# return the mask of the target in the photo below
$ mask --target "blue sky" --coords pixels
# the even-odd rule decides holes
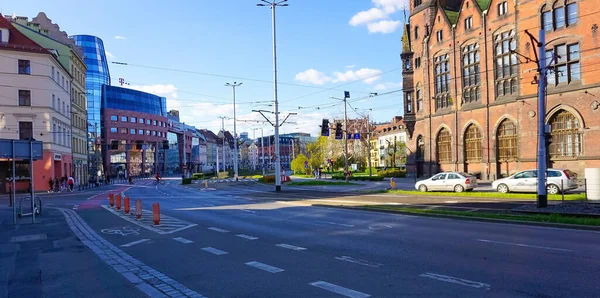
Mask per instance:
[[[237,90],[237,115],[240,120],[262,120],[261,116],[250,111],[254,109],[272,110],[269,101],[273,101],[272,66],[271,14],[269,7],[256,7],[257,0],[208,1],[204,0],[148,1],[135,0],[127,1],[106,0],[98,1],[64,0],[48,1],[34,0],[0,1],[0,9],[4,15],[14,14],[34,18],[41,10],[70,35],[89,34],[103,38],[110,61],[126,62],[131,66],[109,65],[114,86],[123,77],[130,87],[168,97],[168,107],[180,110],[182,120],[199,128],[219,129],[221,122],[217,116],[233,116],[231,88],[223,86],[227,82],[244,82]],[[280,112],[284,115],[291,111],[299,114],[290,118],[294,123],[282,127],[283,132],[310,132],[316,134],[322,118],[340,118],[343,114],[343,105],[328,96],[343,97],[343,90],[351,90],[352,104],[362,114],[369,111],[371,119],[379,122],[388,121],[395,115],[402,115],[402,92],[359,100],[371,92],[384,93],[401,89],[401,65],[400,58],[404,0],[288,0],[289,7],[277,7],[277,45]],[[249,131],[252,137],[251,128],[265,127],[265,134],[273,132],[269,124],[238,122],[238,131]],[[233,121],[225,121],[226,129],[232,130]],[[349,108],[348,117],[357,117],[356,113]]]

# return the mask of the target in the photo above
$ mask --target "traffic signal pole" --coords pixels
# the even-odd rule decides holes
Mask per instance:
[[[348,171],[348,138],[347,113],[347,104],[348,92],[344,97],[343,102],[344,100],[344,125],[343,134],[344,142],[345,162],[345,173],[349,172]]]

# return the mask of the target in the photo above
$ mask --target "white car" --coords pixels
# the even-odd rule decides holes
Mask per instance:
[[[462,192],[466,190],[470,191],[477,187],[477,178],[474,176],[466,173],[458,172],[445,172],[443,173],[439,173],[435,175],[428,179],[419,181],[415,184],[415,188],[420,191],[424,192],[429,191],[447,191]]]
[[[497,181],[492,182],[492,188],[501,193],[516,192],[536,192],[538,183],[537,182],[538,173],[536,169],[532,169],[519,172],[509,177],[496,180]],[[557,194],[567,190],[575,189],[578,188],[576,174],[567,169],[547,169],[547,194]]]

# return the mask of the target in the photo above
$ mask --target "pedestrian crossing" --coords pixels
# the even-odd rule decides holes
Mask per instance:
[[[162,214],[160,216],[160,221],[158,225],[154,225],[153,214],[151,210],[142,209],[142,215],[140,219],[137,219],[134,209],[129,215],[124,214],[123,210],[117,210],[114,208],[107,205],[102,205],[103,208],[112,213],[122,218],[123,219],[142,227],[159,234],[170,234],[198,225],[186,221]]]

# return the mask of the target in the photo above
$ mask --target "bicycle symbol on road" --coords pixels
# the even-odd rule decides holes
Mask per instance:
[[[133,227],[119,227],[117,228],[105,229],[101,230],[102,233],[109,234],[115,234],[124,236],[133,235],[139,235],[139,228]]]

